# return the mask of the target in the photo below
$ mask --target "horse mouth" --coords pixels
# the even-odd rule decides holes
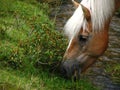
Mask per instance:
[[[62,62],[60,68],[61,74],[64,78],[69,79],[73,79],[75,81],[80,79],[81,68],[79,62],[76,60],[66,60]]]

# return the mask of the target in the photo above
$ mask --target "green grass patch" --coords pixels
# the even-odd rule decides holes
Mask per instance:
[[[32,0],[28,3],[27,0],[17,0],[12,2],[12,4],[10,0],[2,0],[0,3],[1,8],[0,11],[3,13],[0,13],[0,57],[0,61],[6,65],[4,66],[10,66],[14,68],[14,69],[19,68],[24,68],[28,66],[28,65],[32,65],[38,61],[42,61],[48,63],[52,61],[58,61],[63,58],[62,57],[66,46],[66,41],[63,37],[62,34],[57,31],[54,30],[54,24],[53,22],[49,20],[48,15],[49,11],[48,6],[47,4],[41,4]]]
[[[60,77],[53,74],[47,73],[49,72],[43,72],[45,71],[38,73],[40,74],[32,74],[18,71],[8,70],[0,70],[1,74],[0,75],[0,87],[4,86],[2,87],[6,88],[9,87],[14,86],[11,90],[97,90],[97,88],[92,87],[92,86],[89,81],[85,80],[85,79],[80,81],[74,82],[70,80],[66,80]],[[11,89],[7,89],[9,90]]]

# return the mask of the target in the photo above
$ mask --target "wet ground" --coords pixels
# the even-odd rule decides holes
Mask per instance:
[[[109,36],[110,34],[109,46],[107,50],[103,56],[97,61],[97,63],[92,66],[94,67],[91,67],[89,71],[91,72],[86,73],[86,77],[90,77],[89,78],[94,85],[100,87],[101,89],[102,90],[120,90],[120,82],[119,84],[115,82],[112,81],[114,80],[112,80],[110,75],[106,72],[105,67],[107,63],[105,62],[115,62],[120,63],[120,18],[119,18],[115,16],[112,19],[112,21],[110,25],[110,29]],[[64,4],[57,8],[53,8],[53,10],[51,14],[51,18],[54,19],[55,19],[56,26],[56,30],[63,30],[63,27],[66,22],[70,16],[71,16],[75,9],[74,9],[73,5],[69,4]]]

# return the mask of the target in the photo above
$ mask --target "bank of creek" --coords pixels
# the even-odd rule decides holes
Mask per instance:
[[[112,21],[110,25],[109,38],[109,46],[107,50],[103,56],[99,58],[97,62],[86,72],[85,77],[89,78],[90,80],[93,84],[94,85],[100,88],[102,89],[100,90],[120,90],[120,81],[119,74],[117,78],[115,77],[117,73],[118,72],[119,72],[118,75],[120,72],[120,65],[119,67],[120,63],[120,18],[119,18],[116,16],[115,15],[112,19]],[[54,19],[55,19],[56,16],[55,24],[56,22],[56,30],[63,30],[63,27],[66,22],[70,16],[71,16],[75,9],[74,8],[72,4],[62,4],[64,5],[59,5],[61,6],[57,8],[53,8],[51,15],[51,18]],[[117,66],[115,70],[111,71],[113,67],[111,67],[117,65],[115,64],[119,64],[117,69]]]

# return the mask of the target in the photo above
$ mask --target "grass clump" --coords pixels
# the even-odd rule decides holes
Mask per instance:
[[[58,61],[63,58],[62,57],[64,52],[65,46],[65,39],[63,39],[63,35],[58,32],[54,30],[54,25],[49,19],[47,15],[48,15],[48,12],[44,12],[48,10],[48,6],[45,4],[38,4],[36,1],[36,4],[31,1],[33,3],[25,3],[27,2],[23,0],[19,1],[20,0],[13,1],[11,5],[6,5],[10,2],[12,2],[10,0],[4,1],[5,0],[1,1],[0,0],[0,4],[3,5],[1,9],[0,10],[2,12],[0,16],[1,16],[0,21],[0,44],[1,42],[0,49],[0,61],[3,61],[4,64],[11,67],[16,68],[20,68],[25,67],[29,64],[30,65],[40,60],[41,61],[49,63],[50,62],[54,61]],[[4,7],[4,6],[9,6],[5,8]]]
[[[0,77],[0,81],[2,81],[0,85],[1,88],[6,88],[8,87],[12,89],[11,90],[96,90],[98,89],[96,88],[94,88],[90,83],[90,82],[84,79],[85,80],[76,81],[78,82],[73,82],[69,80],[66,80],[60,77],[53,74],[54,75],[47,73],[49,72],[42,72],[38,75],[34,74],[31,75],[30,73],[25,73],[18,71],[8,70],[10,71],[6,70],[0,70],[1,74],[0,75],[1,79]],[[10,87],[13,86],[15,87]],[[10,90],[11,89],[8,89],[9,90]]]

